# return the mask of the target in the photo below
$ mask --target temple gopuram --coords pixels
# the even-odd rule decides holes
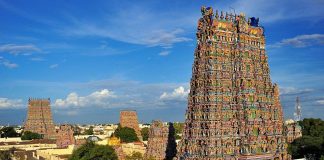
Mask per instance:
[[[141,140],[142,138],[140,130],[138,121],[137,112],[133,110],[124,110],[120,112],[120,126],[122,127],[126,127],[134,129],[139,139]]]
[[[56,143],[58,148],[66,148],[70,145],[76,144],[76,141],[74,137],[74,133],[73,129],[71,125],[63,124],[65,125],[60,125],[57,131],[56,132]]]
[[[194,61],[192,70],[191,89],[188,98],[188,107],[186,111],[186,119],[182,139],[179,145],[177,155],[178,159],[213,160],[245,160],[249,159],[268,160],[278,159],[279,160],[285,160],[289,159],[287,152],[287,145],[283,127],[283,113],[279,98],[279,90],[278,85],[272,83],[270,78],[268,61],[265,49],[265,41],[264,28],[259,25],[259,18],[246,18],[244,14],[236,15],[216,11],[215,15],[211,7],[201,7],[202,17],[198,20],[197,35],[197,46],[194,55]]]
[[[29,131],[40,134],[45,138],[47,139],[51,139],[55,138],[56,134],[55,132],[55,128],[52,117],[50,103],[50,99],[34,99],[30,98],[28,102],[28,108],[26,121],[24,125],[24,131]]]
[[[167,125],[165,125],[160,121],[153,121],[149,130],[149,134],[147,148],[144,158],[145,156],[147,159],[164,160],[166,157],[166,153],[168,141],[169,130]]]

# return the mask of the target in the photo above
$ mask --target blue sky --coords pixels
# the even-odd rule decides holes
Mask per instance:
[[[303,109],[303,117],[316,117],[324,119],[324,19],[323,1],[319,0],[282,1],[278,0],[269,1],[265,0],[205,1],[184,0],[170,1],[98,1],[94,2],[86,1],[46,1],[0,0],[0,124],[22,124],[26,116],[27,101],[29,97],[51,98],[53,115],[55,123],[117,123],[120,109],[137,109],[141,122],[149,122],[153,119],[160,119],[166,121],[183,121],[186,107],[186,98],[189,91],[189,83],[193,58],[193,54],[196,44],[195,34],[197,21],[200,16],[200,9],[202,5],[211,6],[215,9],[239,13],[244,12],[248,16],[260,17],[260,23],[265,27],[267,47],[272,81],[279,84],[281,91],[281,100],[284,110],[285,118],[292,118],[296,96],[300,96]]]

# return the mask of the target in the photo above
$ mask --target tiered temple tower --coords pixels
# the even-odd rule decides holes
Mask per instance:
[[[166,157],[166,152],[167,148],[169,131],[168,126],[163,124],[161,121],[153,121],[149,130],[149,134],[147,148],[145,155],[146,158],[152,158],[156,160],[164,160]]]
[[[70,145],[76,144],[76,142],[73,133],[74,135],[74,133],[73,129],[71,125],[63,124],[65,125],[60,125],[58,130],[57,131],[56,136],[57,134],[56,139],[56,143],[58,148],[65,148],[69,146]]]
[[[141,133],[139,127],[138,119],[137,116],[137,112],[133,110],[124,110],[120,112],[120,126],[122,127],[126,127],[134,129],[137,135],[140,140],[142,139]]]
[[[288,159],[286,149],[287,146],[283,130],[283,116],[282,109],[279,98],[279,90],[277,85],[272,83],[270,77],[267,56],[265,52],[265,39],[263,27],[258,25],[259,19],[254,17],[246,19],[245,14],[235,15],[216,11],[215,16],[211,7],[201,7],[202,17],[198,20],[197,39],[197,46],[194,55],[194,61],[192,70],[191,89],[188,98],[188,107],[186,111],[186,117],[185,126],[182,139],[179,147],[178,158],[183,159],[203,159],[207,160],[237,159],[241,160],[246,159]]]
[[[175,134],[175,130],[172,123],[164,124],[163,122],[155,120],[156,121],[153,121],[149,130],[149,134],[147,147],[146,151],[145,156],[146,159],[165,160],[172,160],[176,155],[176,145]]]
[[[34,132],[43,135],[44,138],[55,138],[55,128],[52,117],[50,103],[50,99],[34,99],[30,98],[28,102],[28,108],[27,117],[26,121],[24,125],[24,130]]]

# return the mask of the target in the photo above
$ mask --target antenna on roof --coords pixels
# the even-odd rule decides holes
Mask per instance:
[[[300,100],[298,96],[296,99],[295,114],[294,112],[295,121],[300,121],[301,119],[301,109]]]

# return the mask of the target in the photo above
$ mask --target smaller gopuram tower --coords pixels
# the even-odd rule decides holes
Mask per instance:
[[[126,127],[134,129],[139,139],[142,140],[142,138],[140,130],[137,116],[137,112],[134,110],[122,110],[120,113],[120,126],[122,127]]]
[[[149,130],[148,144],[147,149],[145,155],[146,158],[153,158],[157,160],[162,160],[166,158],[166,152],[168,140],[169,131],[168,126],[163,124],[161,121],[155,120],[154,120],[151,125],[150,129]]]
[[[45,138],[46,138],[50,139],[55,138],[55,128],[52,117],[50,103],[50,99],[40,99],[30,98],[28,101],[28,108],[26,121],[24,125],[24,129],[25,131],[29,131],[40,134]]]
[[[58,131],[57,129],[56,143],[59,149],[60,148],[65,148],[69,146],[69,145],[76,144],[76,142],[73,134],[74,132],[72,126],[67,124],[62,124],[64,125],[60,125]]]

